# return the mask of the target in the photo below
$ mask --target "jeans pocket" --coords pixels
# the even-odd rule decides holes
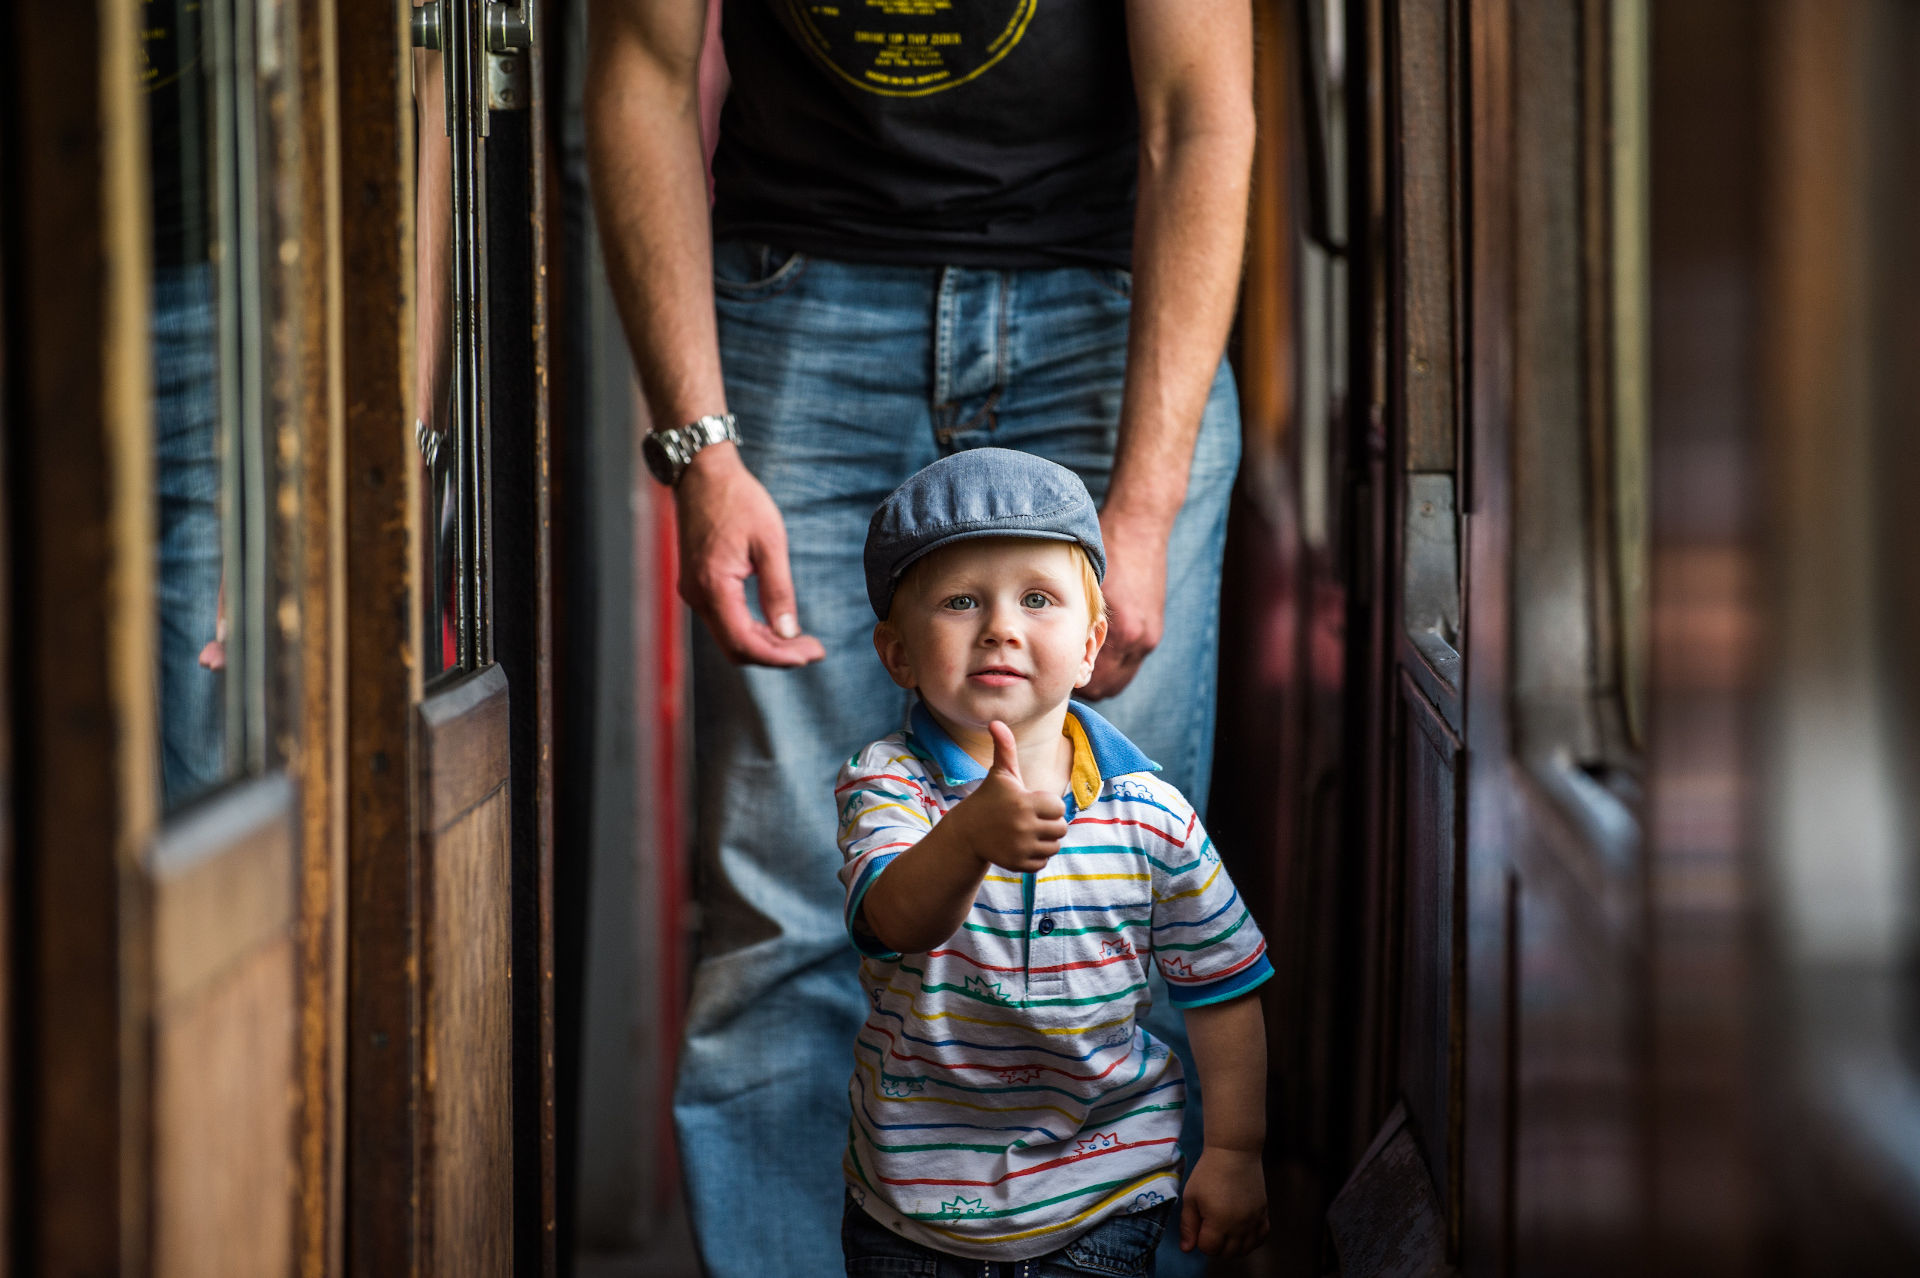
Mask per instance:
[[[727,240],[713,245],[713,284],[717,296],[735,300],[754,300],[778,295],[794,284],[804,270],[807,260],[804,254],[755,241]]]
[[[1095,277],[1102,286],[1110,292],[1127,299],[1131,299],[1132,279],[1130,270],[1112,267],[1096,267],[1091,269]]]
[[[1170,1204],[1158,1208],[1111,1217],[1056,1254],[1069,1270],[1117,1278],[1141,1278],[1152,1273],[1153,1260],[1158,1243],[1169,1217]]]

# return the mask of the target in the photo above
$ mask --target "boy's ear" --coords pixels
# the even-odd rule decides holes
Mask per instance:
[[[1082,667],[1075,684],[1076,688],[1085,686],[1091,679],[1098,655],[1102,648],[1108,633],[1109,625],[1107,618],[1103,615],[1094,620],[1090,627]]]
[[[917,687],[903,640],[897,628],[890,621],[880,621],[873,631],[873,641],[878,656],[894,682],[903,689],[913,690]]]

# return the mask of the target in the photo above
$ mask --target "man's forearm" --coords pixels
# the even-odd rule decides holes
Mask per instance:
[[[711,242],[698,106],[698,59],[704,31],[705,5],[697,0],[645,0],[640,4],[600,0],[593,8],[585,108],[594,204],[611,283],[654,423],[674,426],[725,409],[711,286]]]
[[[1163,533],[1169,530],[1184,500],[1198,428],[1235,311],[1243,245],[1252,136],[1250,123],[1244,129],[1232,123],[1184,130],[1169,128],[1143,137],[1137,199],[1133,303],[1119,440],[1105,513],[1146,522]]]

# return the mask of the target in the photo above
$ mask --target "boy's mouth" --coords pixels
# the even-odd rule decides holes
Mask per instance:
[[[1006,686],[1018,681],[1023,681],[1028,677],[1020,672],[1009,667],[1001,666],[993,666],[970,672],[967,678],[993,686]]]

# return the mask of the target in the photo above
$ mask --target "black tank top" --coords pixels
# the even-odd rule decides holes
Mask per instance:
[[[722,32],[732,78],[714,163],[716,237],[752,239],[825,256],[872,262],[1006,267],[1069,264],[1129,264],[1137,151],[1137,124],[1122,0],[725,0]]]

